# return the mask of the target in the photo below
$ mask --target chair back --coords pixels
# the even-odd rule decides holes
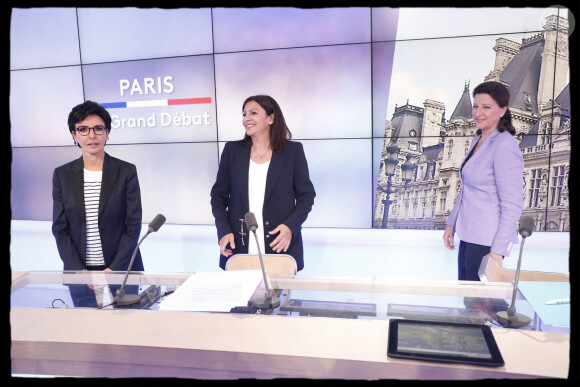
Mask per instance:
[[[516,270],[506,269],[501,266],[498,262],[489,255],[483,257],[478,273],[479,277],[482,282],[511,282],[515,281]],[[534,281],[557,282],[569,282],[569,276],[564,274],[558,273],[531,271],[526,271],[520,270],[519,281]]]
[[[295,275],[297,271],[297,265],[295,260],[292,256],[285,254],[263,254],[262,257],[266,273],[274,275]],[[225,270],[261,270],[260,260],[258,255],[250,254],[237,254],[230,257],[227,261]]]

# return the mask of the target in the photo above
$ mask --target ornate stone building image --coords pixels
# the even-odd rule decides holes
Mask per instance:
[[[518,43],[503,37],[496,39],[494,67],[485,79],[502,82],[509,88],[511,99],[509,105],[516,134],[524,160],[524,174],[522,183],[524,188],[524,214],[535,218],[536,231],[570,231],[570,221],[568,198],[568,183],[571,131],[567,19],[556,16],[548,16],[544,25],[544,31]],[[405,105],[396,107],[391,119],[386,122],[374,208],[373,227],[403,229],[443,229],[461,186],[458,171],[477,129],[471,117],[471,84],[466,80],[463,93],[450,115],[446,119],[447,106],[435,100],[426,99],[422,106]]]

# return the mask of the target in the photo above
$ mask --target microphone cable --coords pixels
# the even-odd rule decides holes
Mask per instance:
[[[55,301],[61,301],[65,308],[69,308],[68,304],[63,300],[59,298],[57,298],[52,301],[52,308],[59,308],[59,309],[62,307],[58,307],[54,305]]]

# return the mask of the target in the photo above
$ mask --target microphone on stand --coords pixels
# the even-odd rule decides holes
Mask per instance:
[[[530,318],[522,314],[516,313],[515,301],[518,285],[523,247],[526,238],[532,234],[533,228],[535,223],[533,217],[525,216],[520,219],[520,226],[518,230],[522,237],[519,256],[516,273],[511,304],[506,311],[500,311],[496,313],[498,322],[504,325],[520,327],[526,326],[531,322]]]
[[[115,299],[115,304],[124,306],[125,305],[131,305],[137,303],[141,299],[140,295],[134,294],[126,294],[124,290],[126,282],[133,264],[135,257],[139,247],[142,242],[149,234],[153,232],[157,232],[164,223],[166,219],[162,214],[158,214],[149,224],[148,228],[148,232],[143,236],[136,247],[134,251],[131,259],[121,288],[117,291]]]
[[[265,269],[258,239],[256,232],[258,225],[255,216],[252,212],[247,212],[244,217],[247,226],[250,231],[253,232],[257,245],[259,258],[263,276],[263,280],[265,285],[266,291],[264,297],[259,297],[254,301],[253,299],[252,303],[256,308],[263,309],[274,309],[280,305],[280,298],[272,295],[272,294],[268,286]]]

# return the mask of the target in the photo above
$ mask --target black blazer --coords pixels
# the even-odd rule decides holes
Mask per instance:
[[[267,174],[263,211],[262,210],[266,246],[261,249],[267,254],[276,254],[269,245],[276,236],[267,233],[283,223],[293,232],[292,240],[286,253],[294,257],[297,263],[297,271],[304,267],[301,227],[312,207],[316,193],[310,180],[308,167],[302,144],[297,142],[288,141],[286,149],[280,152],[273,152]],[[211,192],[211,205],[217,229],[218,241],[226,234],[233,233],[236,249],[232,250],[234,254],[247,253],[250,234],[245,226],[245,244],[242,244],[241,227],[240,221],[249,210],[248,181],[251,145],[243,146],[240,141],[226,142],[221,158],[216,180]],[[220,255],[219,266],[224,269],[228,257]]]
[[[140,189],[135,165],[105,154],[99,204],[99,229],[106,268],[117,271],[127,270],[134,250],[138,243],[141,227],[142,215]],[[81,270],[86,268],[86,228],[84,196],[84,182],[83,161],[82,157],[55,169],[53,176],[53,221],[52,230],[65,270]],[[131,270],[140,271],[144,270],[140,252],[138,251]]]

